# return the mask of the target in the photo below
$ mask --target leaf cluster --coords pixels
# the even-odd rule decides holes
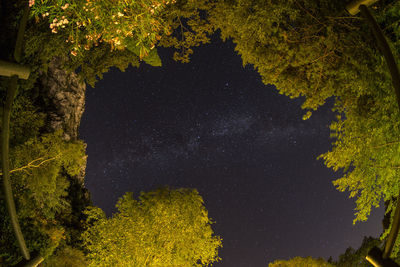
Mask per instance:
[[[197,1],[188,1],[184,0],[174,1],[119,1],[115,2],[103,1],[52,1],[48,0],[35,3],[31,15],[33,21],[27,31],[26,38],[25,53],[27,63],[41,71],[46,71],[52,58],[56,56],[65,58],[66,68],[72,71],[78,71],[82,79],[93,87],[97,79],[101,79],[103,73],[108,71],[110,67],[116,66],[123,71],[130,64],[137,67],[142,60],[153,66],[161,66],[161,61],[156,50],[156,46],[173,47],[180,50],[173,55],[176,61],[189,62],[189,55],[194,51],[190,48],[209,41],[209,36],[213,31],[213,27],[207,19],[207,11],[212,8],[212,1],[207,0]],[[66,20],[69,22],[64,24],[59,23]]]
[[[311,257],[294,257],[294,258],[287,260],[277,260],[273,262],[268,265],[270,267],[333,267],[336,266],[332,264],[325,261],[324,259],[320,258],[316,259]]]
[[[177,49],[173,56],[174,60],[186,63],[190,61],[190,55],[193,54],[193,47],[208,43],[210,41],[210,37],[215,31],[214,26],[210,20],[211,9],[212,11],[215,7],[215,1],[209,0],[199,0],[195,1],[191,0],[178,0],[175,4],[168,7],[162,15],[169,25],[172,34],[168,34],[160,39],[158,46],[171,47]]]
[[[86,210],[88,227],[83,234],[84,243],[89,261],[89,266],[207,266],[219,259],[217,255],[218,248],[222,246],[220,237],[214,236],[211,226],[211,221],[206,210],[203,205],[203,200],[196,190],[188,189],[179,189],[173,190],[165,188],[154,191],[140,194],[139,199],[135,200],[130,192],[126,194],[117,202],[118,212],[108,219],[102,210],[95,207]]]
[[[374,247],[379,247],[382,245],[382,241],[378,238],[368,237],[364,237],[364,238],[361,245],[358,249],[355,249],[351,247],[347,248],[345,252],[343,254],[339,255],[339,258],[337,262],[335,262],[335,265],[339,267],[368,267],[372,265],[365,258],[370,250]]]

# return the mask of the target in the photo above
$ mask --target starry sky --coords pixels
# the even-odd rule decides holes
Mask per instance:
[[[93,88],[87,87],[86,108],[80,127],[80,136],[87,144],[88,161],[85,184],[91,193],[93,202],[111,215],[118,199],[127,191],[137,193],[152,190],[164,185],[196,188],[203,197],[210,216],[215,222],[213,226],[214,232],[223,238],[223,246],[219,254],[223,260],[213,265],[220,267],[253,267],[264,266],[276,259],[286,259],[296,256],[331,257],[336,258],[349,246],[358,247],[365,235],[378,236],[381,231],[382,208],[374,210],[369,220],[353,226],[354,200],[334,188],[332,181],[340,175],[326,168],[317,156],[329,150],[331,143],[328,126],[334,115],[331,111],[332,102],[319,109],[308,121],[302,121],[301,99],[291,99],[278,93],[272,85],[264,85],[258,73],[250,66],[243,67],[241,59],[234,50],[234,44],[214,38],[212,43],[195,49],[190,64],[177,63],[172,60],[172,51],[168,49],[158,50],[164,66],[158,68],[143,64],[138,68],[129,67],[124,73],[114,68]]]

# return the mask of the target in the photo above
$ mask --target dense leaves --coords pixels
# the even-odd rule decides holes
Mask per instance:
[[[107,218],[102,210],[95,207],[87,210],[89,228],[83,234],[84,245],[88,252],[89,266],[189,266],[206,266],[218,260],[218,249],[221,245],[221,239],[213,234],[211,227],[211,221],[206,210],[203,205],[203,200],[196,190],[186,189],[171,190],[167,188],[141,194],[137,201],[130,193],[125,194],[119,201],[117,205],[118,211],[112,218]]]
[[[157,45],[165,47],[173,47],[179,50],[174,53],[173,59],[184,63],[189,62],[189,57],[193,52],[192,47],[198,46],[209,42],[209,37],[214,31],[214,26],[212,25],[208,16],[209,12],[214,8],[214,1],[210,0],[179,0],[173,5],[169,6],[163,14],[170,25],[173,33],[162,38]]]
[[[123,70],[130,64],[137,67],[142,60],[153,66],[161,66],[161,61],[158,56],[156,46],[174,47],[180,51],[175,53],[174,58],[183,62],[188,62],[189,56],[193,52],[192,47],[209,41],[208,35],[212,33],[213,28],[203,13],[212,7],[211,1],[206,0],[196,1],[176,0],[166,1],[162,0],[146,1],[62,1],[48,0],[46,1],[38,1],[32,8],[31,16],[33,20],[26,35],[27,40],[25,48],[26,60],[32,65],[37,65],[41,70],[46,71],[50,59],[57,55],[66,58],[66,67],[72,71],[78,71],[84,80],[93,86],[97,78],[102,78],[102,74],[108,71],[110,67],[115,66]]]
[[[73,56],[77,56],[82,53],[82,50],[89,50],[100,43],[104,42],[110,44],[111,50],[127,48],[126,38],[134,40],[135,44],[138,48],[137,53],[141,59],[147,56],[149,52],[155,45],[161,34],[170,33],[169,25],[159,15],[169,4],[173,4],[176,0],[131,1],[38,1],[32,8],[31,16],[34,16],[37,22],[43,20],[53,34],[60,32],[65,32],[66,37],[65,42],[70,44],[70,52]]]
[[[81,141],[73,142],[65,142],[62,138],[61,131],[56,133],[43,135],[39,138],[33,138],[29,140],[22,145],[13,148],[11,155],[12,160],[11,165],[11,169],[16,171],[12,173],[12,179],[14,186],[14,195],[18,198],[20,203],[25,211],[20,210],[20,216],[25,217],[38,217],[38,214],[43,214],[44,218],[54,218],[56,212],[61,210],[67,204],[62,202],[62,197],[66,196],[66,190],[69,184],[64,175],[74,176],[78,175],[84,165],[86,160],[85,151],[85,147]]]
[[[268,267],[333,267],[336,266],[332,264],[325,261],[324,259],[320,258],[316,259],[309,257],[304,258],[302,257],[295,257],[289,260],[277,260],[272,263],[269,263]]]
[[[357,61],[355,65],[349,58],[353,60],[355,56],[364,59],[369,53],[365,54],[364,46],[354,49],[361,42],[359,18],[351,18],[345,14],[343,7],[344,1],[298,1],[294,0],[284,1],[237,1],[220,1],[214,12],[212,18],[213,25],[221,30],[222,39],[231,38],[236,45],[235,49],[241,56],[244,64],[252,64],[261,75],[264,82],[274,84],[281,93],[293,97],[305,96],[303,107],[312,110],[323,104],[327,98],[335,95],[338,91],[357,90],[351,83],[351,75],[363,67]]]
[[[364,238],[361,245],[358,249],[355,249],[351,247],[347,248],[345,252],[343,254],[339,255],[339,259],[338,260],[335,264],[340,267],[370,267],[371,265],[366,259],[366,257],[371,248],[375,247],[373,246],[381,247],[382,243],[382,241],[378,238],[368,237],[364,237]]]
[[[65,230],[61,223],[57,220],[57,216],[68,211],[71,207],[66,200],[68,193],[69,181],[68,177],[75,176],[80,172],[85,163],[86,158],[85,153],[85,147],[82,142],[65,142],[62,138],[61,131],[56,133],[43,135],[39,138],[33,137],[21,145],[13,147],[10,154],[11,162],[11,178],[14,196],[18,209],[17,211],[21,226],[24,233],[29,233],[26,238],[29,248],[37,251],[41,251],[43,255],[47,255],[51,253],[53,249],[57,247],[61,239],[65,238]],[[5,233],[3,242],[1,246],[2,253],[6,254],[6,250],[16,245],[8,241],[13,239],[8,217],[3,215],[1,219],[2,225],[2,232]],[[12,262],[15,256],[13,254],[8,260]],[[6,206],[2,198],[1,203],[2,207]],[[1,214],[6,214],[6,210]]]
[[[378,238],[368,237],[364,237],[362,243],[358,249],[355,249],[351,247],[347,248],[345,252],[339,256],[337,261],[333,261],[331,257],[328,261],[320,258],[316,259],[309,257],[296,257],[289,260],[278,260],[273,262],[269,264],[269,267],[295,267],[299,266],[310,267],[314,266],[331,267],[337,266],[338,267],[369,267],[373,266],[366,260],[366,257],[371,248],[375,246],[382,247],[383,242]],[[397,258],[392,260],[399,262],[399,258]]]
[[[44,267],[83,267],[87,266],[87,263],[84,255],[82,251],[76,249],[68,246],[66,246],[61,249],[60,249],[46,260],[43,264]]]
[[[388,71],[367,24],[360,16],[350,16],[344,11],[345,0],[334,1],[298,0],[277,1],[269,0],[234,0],[122,1],[44,0],[35,2],[26,35],[24,64],[30,65],[33,71],[31,80],[21,83],[20,93],[16,99],[12,119],[12,175],[20,217],[24,219],[23,228],[29,231],[29,246],[49,254],[61,243],[55,255],[48,261],[59,262],[68,255],[82,255],[74,248],[65,244],[77,240],[66,233],[65,223],[78,222],[81,218],[78,211],[73,212],[69,178],[77,174],[84,159],[84,146],[82,142],[69,143],[62,140],[59,133],[43,135],[44,117],[36,105],[34,95],[35,81],[54,56],[64,57],[66,69],[78,72],[82,79],[93,86],[98,79],[113,66],[125,71],[129,65],[138,66],[142,60],[153,66],[162,65],[157,53],[157,46],[173,47],[179,50],[173,58],[187,63],[193,47],[209,41],[209,35],[218,29],[223,39],[231,38],[244,63],[253,65],[266,84],[274,84],[281,94],[304,99],[305,120],[330,97],[334,100],[337,117],[330,127],[333,140],[332,150],[320,156],[327,166],[343,173],[343,177],[333,182],[339,191],[350,191],[350,197],[355,197],[357,206],[354,222],[367,220],[372,207],[378,207],[383,199],[388,203],[387,214],[392,214],[400,187],[398,180],[400,168],[400,135],[399,112]],[[87,211],[89,226],[83,236],[91,265],[99,264],[102,259],[112,264],[123,260],[137,266],[145,263],[194,264],[199,260],[204,266],[217,260],[217,249],[221,244],[220,238],[214,237],[201,198],[194,190],[163,190],[142,194],[138,201],[127,193],[118,203],[119,212],[111,218],[106,218],[103,212],[96,207]],[[400,2],[391,0],[381,0],[372,9],[396,56],[400,50]],[[1,257],[11,264],[19,257],[9,254],[15,244],[7,242],[7,238],[12,239],[7,219],[2,217]],[[276,261],[274,266],[290,266],[298,264],[325,264],[322,260],[295,258],[289,261]],[[203,250],[181,248],[178,237],[190,244],[196,244]],[[135,257],[126,257],[128,248],[140,250]],[[357,252],[348,250],[345,258],[348,263]],[[78,218],[68,220],[66,214],[73,214]],[[197,226],[186,231],[185,224],[192,225]],[[8,25],[8,29],[16,28],[14,21]],[[183,224],[172,225],[167,218]],[[0,41],[1,47],[9,47],[6,43]],[[394,254],[400,249],[397,242]]]
[[[334,185],[341,191],[350,190],[350,197],[357,197],[356,216],[354,222],[367,220],[372,207],[378,207],[382,199],[390,202],[388,212],[392,212],[393,202],[399,191],[399,153],[400,145],[399,112],[387,67],[368,26],[361,17],[348,15],[344,9],[345,1],[303,1],[291,0],[282,2],[272,1],[238,1],[219,1],[212,13],[211,20],[214,26],[220,29],[223,38],[231,38],[236,45],[236,50],[242,57],[244,64],[252,64],[261,75],[264,83],[275,84],[280,93],[293,97],[304,97],[303,108],[310,111],[314,110],[324,103],[327,98],[334,97],[337,119],[330,125],[333,141],[333,149],[321,156],[327,166],[343,173],[343,177],[335,181]],[[400,4],[396,1],[379,1],[379,5],[373,6],[372,11],[389,38],[394,52],[398,56],[399,46],[398,29],[400,18]],[[308,112],[304,118],[308,118],[312,113]]]
[[[190,47],[207,42],[212,27],[199,13],[211,7],[208,1],[160,1],[56,1],[46,0],[36,2],[33,6],[25,37],[23,64],[31,66],[32,73],[28,80],[19,82],[19,93],[15,99],[11,122],[11,155],[12,183],[22,230],[26,236],[27,244],[30,250],[39,252],[46,258],[44,266],[78,266],[85,265],[85,257],[80,250],[82,246],[80,236],[85,216],[82,212],[88,204],[88,193],[76,179],[85,164],[85,145],[82,141],[67,142],[62,139],[62,132],[46,133],[46,114],[37,98],[39,92],[37,81],[41,74],[46,73],[49,63],[55,57],[63,58],[66,70],[77,72],[83,80],[93,86],[97,80],[112,67],[117,67],[123,71],[130,65],[138,66],[142,60],[153,66],[161,66],[161,61],[157,53],[156,44],[172,46],[181,51],[174,57],[178,60],[187,61],[191,52]],[[193,235],[203,230],[195,245],[203,246],[203,250],[192,256],[179,254],[177,261],[189,260],[197,255],[199,262],[206,265],[218,259],[217,249],[221,241],[216,237],[211,237],[212,231],[207,220],[201,229],[193,229]],[[13,265],[21,259],[15,244],[8,217],[4,215],[1,219],[1,235],[0,264]],[[11,13],[2,19],[7,23],[8,36],[12,36],[17,27],[23,3],[0,6],[2,14]],[[10,50],[9,42],[3,38],[0,42],[1,47]],[[5,82],[0,84],[1,92],[7,87],[7,79],[1,79]],[[207,217],[205,208],[201,206],[196,210]],[[1,200],[1,214],[6,214],[2,198]],[[9,58],[8,53],[2,49],[2,55]],[[201,202],[201,197],[192,197]],[[208,235],[210,244],[206,244]],[[178,34],[173,31],[179,28]]]

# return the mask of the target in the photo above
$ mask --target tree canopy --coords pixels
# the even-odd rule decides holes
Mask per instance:
[[[332,264],[325,261],[324,259],[320,258],[316,259],[311,257],[295,257],[289,260],[277,260],[273,262],[268,265],[270,267],[333,267],[336,266]]]
[[[363,241],[359,248],[355,249],[349,246],[345,251],[345,252],[338,256],[338,258],[335,262],[330,256],[328,262],[321,258],[316,259],[311,257],[295,257],[291,259],[287,260],[277,260],[269,264],[269,267],[292,267],[299,266],[310,267],[314,266],[331,267],[335,266],[340,267],[368,267],[372,266],[366,259],[366,257],[371,248],[375,246],[380,247],[383,243],[380,238],[368,237],[364,237]],[[400,257],[393,259],[398,262]]]
[[[350,197],[356,197],[356,209],[354,222],[367,220],[372,207],[378,207],[382,200],[390,202],[387,211],[392,213],[399,190],[399,165],[400,135],[399,112],[390,76],[383,58],[368,26],[361,16],[350,16],[344,9],[346,1],[304,1],[292,0],[280,2],[255,0],[249,1],[219,1],[211,13],[210,20],[216,29],[220,29],[222,38],[231,38],[236,45],[235,49],[241,56],[244,64],[251,64],[260,74],[264,83],[274,84],[280,93],[293,97],[300,97],[304,99],[303,108],[309,110],[303,118],[306,119],[329,98],[334,99],[334,110],[337,115],[330,127],[333,146],[331,150],[318,157],[324,160],[326,166],[336,171],[342,171],[343,176],[333,182],[339,191],[350,191]],[[399,54],[399,38],[400,4],[396,1],[380,1],[372,7],[373,13],[387,37],[395,54]]]
[[[50,255],[59,244],[61,240],[66,238],[65,228],[59,218],[63,214],[70,213],[71,208],[70,203],[66,201],[70,180],[69,178],[78,174],[86,159],[85,152],[85,146],[80,142],[64,142],[61,136],[61,131],[56,133],[43,135],[39,138],[32,138],[28,140],[23,144],[13,147],[11,151],[11,174],[14,196],[18,206],[17,214],[21,222],[21,227],[24,233],[29,233],[26,238],[28,246],[33,250],[39,251],[44,255]],[[16,246],[14,242],[10,242],[13,238],[13,234],[9,223],[8,216],[2,216],[0,220],[2,227],[2,236],[0,240],[1,247],[0,251],[2,255],[7,255],[6,260],[10,263],[18,260],[20,258],[14,253],[10,254],[5,251],[13,251]],[[6,214],[4,199],[2,197],[0,201],[1,207],[1,213]]]
[[[343,254],[339,255],[338,259],[335,263],[337,266],[342,267],[370,267],[371,265],[366,259],[366,257],[369,251],[375,246],[379,247],[382,245],[382,241],[378,238],[368,237],[364,237],[362,243],[358,249],[355,249],[351,247],[347,248],[345,252]]]
[[[209,41],[209,36],[212,32],[212,26],[200,13],[209,10],[213,5],[211,0],[183,1],[170,0],[138,1],[66,1],[50,0],[48,1],[38,1],[32,7],[31,16],[35,21],[28,30],[25,52],[28,60],[40,66],[45,70],[50,59],[55,56],[64,56],[66,67],[73,71],[77,70],[84,80],[93,86],[98,78],[111,67],[119,67],[123,72],[129,64],[137,67],[142,60],[153,66],[161,66],[161,61],[158,55],[156,46],[174,47],[180,51],[175,53],[174,58],[183,62],[189,62],[189,55],[194,51],[190,48]]]
[[[21,81],[12,116],[11,147],[12,178],[23,229],[30,233],[29,246],[49,255],[55,250],[53,261],[72,255],[81,255],[82,244],[72,244],[77,240],[67,226],[72,221],[80,221],[84,216],[81,209],[73,220],[66,219],[73,211],[71,196],[71,177],[78,172],[84,158],[84,143],[63,141],[60,133],[44,133],[45,114],[39,107],[33,92],[40,74],[46,72],[49,62],[56,56],[62,58],[66,69],[77,72],[84,81],[92,85],[111,67],[117,67],[123,71],[130,65],[139,66],[142,61],[154,66],[162,65],[156,47],[172,47],[178,50],[173,57],[187,63],[193,47],[209,41],[210,34],[218,31],[223,39],[232,39],[245,65],[250,64],[259,72],[265,84],[274,84],[279,92],[293,98],[298,97],[304,99],[305,119],[329,99],[333,99],[336,118],[331,125],[332,149],[319,157],[329,167],[344,174],[333,183],[339,191],[350,191],[350,197],[356,198],[355,222],[367,220],[372,207],[378,207],[382,200],[388,203],[387,212],[392,215],[399,190],[400,158],[400,133],[399,112],[388,71],[367,24],[360,16],[349,16],[344,9],[346,0],[290,0],[284,1],[262,0],[163,0],[141,1],[39,0],[32,6],[30,22],[26,31],[23,64],[30,65],[33,71],[29,80]],[[92,265],[100,262],[100,255],[108,262],[127,261],[138,266],[144,262],[176,264],[201,262],[204,266],[218,260],[217,251],[222,239],[213,235],[207,213],[197,192],[189,189],[175,190],[162,189],[154,192],[143,193],[137,201],[128,193],[118,203],[118,213],[108,219],[100,209],[92,208],[87,211],[87,228],[84,234],[85,248]],[[381,0],[371,7],[397,58],[400,50],[400,2],[392,0]],[[0,40],[1,47],[8,48],[8,35],[13,37],[22,4],[4,3],[1,20],[8,20],[7,30]],[[19,257],[12,253],[11,233],[6,218],[1,218],[0,256],[0,262],[16,263]],[[190,251],[179,242],[178,237],[192,241],[203,249]],[[321,260],[296,258],[288,262],[278,261],[275,264],[314,263]],[[149,251],[146,255],[138,253],[135,259],[127,257],[126,247]],[[114,239],[123,234],[129,235],[131,239]],[[398,240],[393,255],[398,253],[400,245]],[[183,224],[172,225],[170,219]],[[11,7],[8,16],[5,7]],[[184,226],[191,225],[187,233]],[[157,227],[150,227],[150,221]],[[383,239],[390,229],[386,229]],[[107,250],[111,245],[115,250]]]
[[[47,114],[37,97],[40,76],[46,73],[50,62],[56,57],[62,61],[66,70],[77,72],[82,80],[93,86],[100,77],[112,67],[117,67],[122,71],[130,65],[137,66],[143,61],[153,66],[162,65],[155,46],[173,47],[177,49],[174,59],[187,62],[192,51],[191,47],[208,42],[212,28],[200,14],[212,6],[209,0],[193,1],[88,1],[84,0],[70,1],[48,0],[44,1],[32,1],[30,16],[24,39],[24,56],[21,63],[30,66],[32,71],[28,80],[19,82],[19,91],[15,101],[11,116],[11,179],[22,229],[27,236],[27,244],[30,250],[37,251],[46,258],[44,265],[59,264],[72,255],[77,258],[74,264],[80,264],[85,261],[86,255],[82,254],[81,223],[87,215],[83,214],[83,210],[87,204],[87,193],[77,181],[75,176],[80,172],[85,160],[85,144],[81,141],[67,141],[62,138],[62,132],[48,133],[46,129]],[[25,2],[0,2],[1,15],[0,19],[6,26],[6,30],[0,33],[1,57],[10,60],[11,46]],[[192,236],[203,230],[196,244],[204,248],[196,254],[179,255],[187,260],[197,255],[199,262],[206,265],[218,259],[217,248],[222,244],[219,238],[210,236],[208,241],[214,241],[213,245],[206,242],[207,234],[212,234],[205,208],[194,209],[205,217],[195,225],[198,229],[192,229]],[[14,265],[22,258],[16,251],[7,215],[0,219],[2,235],[0,239],[0,264]],[[196,205],[202,202],[201,197],[193,192],[189,194]],[[5,91],[7,84],[6,78],[1,78],[5,83],[0,83],[1,92]],[[1,210],[5,215],[4,201],[0,198]]]
[[[206,266],[219,260],[218,253],[218,248],[222,246],[221,238],[214,235],[211,226],[212,221],[203,205],[203,200],[196,190],[188,189],[179,189],[173,190],[166,188],[141,194],[136,201],[131,193],[125,194],[117,203],[118,212],[113,214],[112,218],[107,218],[102,210],[96,207],[86,210],[88,227],[83,234],[84,246],[88,253],[89,266]]]

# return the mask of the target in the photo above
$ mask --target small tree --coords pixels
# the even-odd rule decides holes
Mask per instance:
[[[219,260],[218,253],[218,248],[222,246],[220,237],[214,235],[211,225],[211,220],[208,216],[208,212],[203,205],[203,199],[195,189],[180,189],[174,190],[163,188],[158,190],[146,193],[141,193],[138,200],[134,199],[132,193],[127,193],[117,203],[118,212],[108,219],[100,208],[92,207],[86,211],[88,228],[83,234],[83,239],[89,261],[89,266],[167,266],[206,266]]]

